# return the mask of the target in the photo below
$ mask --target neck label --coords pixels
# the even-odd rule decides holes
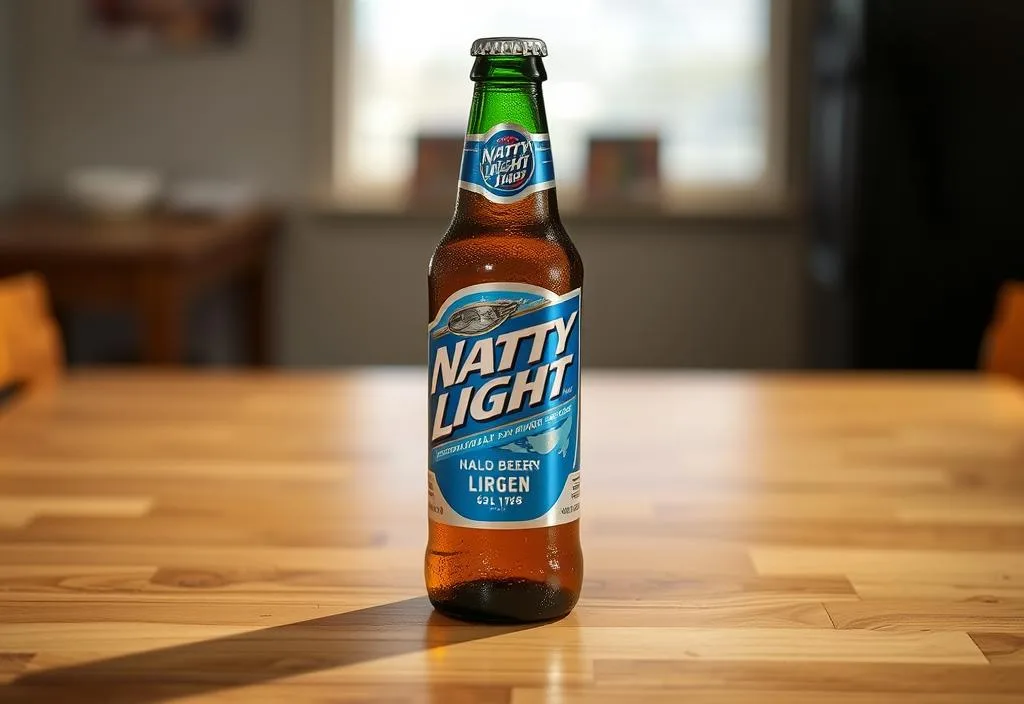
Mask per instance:
[[[484,134],[467,134],[462,162],[459,187],[477,193],[496,203],[514,203],[534,193],[554,187],[554,176],[549,137],[546,133],[541,134],[531,133],[520,125],[513,123],[500,123]]]

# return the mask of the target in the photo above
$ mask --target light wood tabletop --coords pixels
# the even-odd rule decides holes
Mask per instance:
[[[422,563],[426,531],[425,374],[401,369],[330,374],[81,372],[0,412],[0,701],[357,701],[533,704],[539,702],[1024,702],[1024,389],[1009,382],[982,376],[761,376],[590,371],[585,378],[582,428],[584,588],[577,610],[559,622],[525,626],[468,625],[433,614],[424,595]]]

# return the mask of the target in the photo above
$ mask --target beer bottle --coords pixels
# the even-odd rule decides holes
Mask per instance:
[[[472,44],[474,90],[454,215],[429,264],[429,424],[428,477],[429,536],[424,571],[430,600],[443,613],[468,620],[521,622],[553,619],[567,614],[577,601],[583,576],[579,533],[580,487],[579,440],[581,258],[560,222],[541,83],[547,78],[542,61],[548,50],[540,39],[502,37],[479,39]]]

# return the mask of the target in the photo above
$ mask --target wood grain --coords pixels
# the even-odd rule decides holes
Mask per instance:
[[[498,627],[462,624],[434,614],[422,593],[422,559],[425,536],[422,376],[417,370],[366,370],[340,374],[223,374],[84,372],[19,400],[0,417],[0,701],[195,702],[359,701],[530,704],[538,702],[1017,702],[1024,696],[1024,390],[1008,381],[972,376],[750,376],[594,372],[588,375],[584,442],[586,583],[579,607],[565,620],[540,626]]]

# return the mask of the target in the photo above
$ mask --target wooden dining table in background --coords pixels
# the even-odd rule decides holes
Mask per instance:
[[[577,610],[559,622],[519,626],[468,625],[433,614],[423,592],[422,561],[426,530],[425,379],[422,370],[367,370],[332,374],[137,372],[81,371],[0,411],[0,701],[262,701],[513,702],[909,702],[1024,702],[1024,388],[1009,381],[972,375],[757,375],[607,372],[586,373],[582,422],[585,588]]]
[[[140,361],[153,365],[182,365],[188,360],[188,317],[190,306],[204,294],[232,285],[240,289],[245,318],[246,352],[252,364],[262,365],[268,362],[270,254],[273,240],[282,226],[283,214],[269,208],[255,208],[227,215],[190,215],[161,212],[109,220],[54,206],[25,204],[0,214],[0,277],[35,272],[43,277],[55,306],[63,313],[95,308],[125,310],[139,317],[141,333]]]

